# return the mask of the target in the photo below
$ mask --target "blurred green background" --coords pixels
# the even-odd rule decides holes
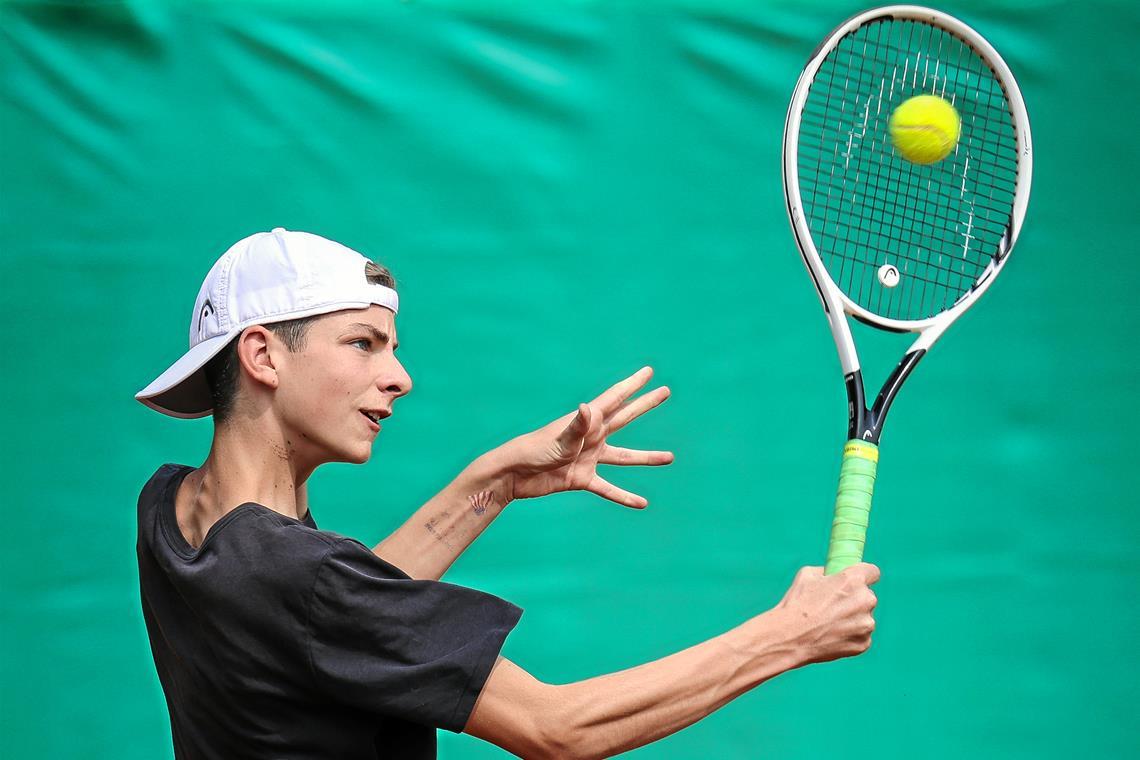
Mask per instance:
[[[401,354],[416,383],[364,467],[330,466],[314,475],[311,501],[320,526],[370,542],[379,540],[474,456],[569,409],[645,363],[675,397],[620,437],[623,444],[676,450],[672,468],[614,474],[652,502],[638,513],[580,494],[514,504],[446,577],[508,598],[527,610],[505,653],[545,681],[573,681],[657,658],[716,634],[775,604],[799,565],[822,562],[845,425],[845,399],[834,345],[785,221],[779,149],[787,100],[809,52],[840,20],[865,7],[847,2],[182,2],[163,4],[24,2],[0,4],[0,342],[4,345],[0,658],[0,753],[6,758],[170,758],[169,725],[140,614],[134,553],[136,492],[161,462],[201,463],[212,423],[167,419],[134,402],[132,394],[183,352],[193,296],[212,261],[239,237],[279,225],[335,238],[391,266],[402,286]],[[1137,756],[1137,635],[1136,389],[1137,203],[1129,181],[1140,173],[1134,46],[1140,15],[1133,3],[943,2],[991,40],[1020,78],[1037,146],[1034,190],[1024,234],[1003,278],[926,359],[900,397],[886,432],[868,558],[883,567],[875,647],[864,657],[787,673],[680,733],[631,754],[647,758],[1048,758]],[[861,334],[868,384],[877,386],[907,341]],[[505,753],[474,738],[440,732],[442,758],[497,758]]]

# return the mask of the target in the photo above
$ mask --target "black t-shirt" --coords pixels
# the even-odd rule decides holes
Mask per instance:
[[[140,496],[137,550],[143,611],[158,675],[167,699],[176,758],[435,758],[436,727],[461,732],[505,639],[522,614],[520,608],[491,595],[447,583],[414,580],[357,541],[317,529],[310,516],[299,522],[253,502],[236,507],[213,525],[197,551],[188,544],[176,524],[174,501],[178,487],[192,467],[164,464],[147,483]]]

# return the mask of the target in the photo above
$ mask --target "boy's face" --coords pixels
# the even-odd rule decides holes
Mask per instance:
[[[391,414],[394,401],[411,390],[411,379],[394,353],[398,344],[393,312],[383,307],[374,305],[366,309],[336,312],[316,320],[309,328],[303,349],[292,354],[280,346],[274,357],[280,381],[273,403],[284,426],[287,440],[295,455],[314,466],[331,461],[362,463],[368,461],[379,427],[365,413],[382,418]]]

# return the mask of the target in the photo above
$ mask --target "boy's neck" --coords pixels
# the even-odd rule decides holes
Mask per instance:
[[[254,502],[294,519],[302,519],[307,512],[307,504],[303,496],[305,483],[314,468],[304,465],[276,431],[257,428],[235,421],[216,426],[210,453],[200,469],[203,480],[202,497],[196,507],[220,515],[243,503]]]

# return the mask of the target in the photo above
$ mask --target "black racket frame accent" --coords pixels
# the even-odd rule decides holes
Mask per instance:
[[[845,380],[848,398],[849,426],[848,439],[860,439],[878,445],[885,419],[892,403],[902,385],[920,360],[926,354],[926,349],[918,349],[907,353],[894,369],[883,385],[872,407],[867,408],[864,385],[860,369],[846,375]]]

